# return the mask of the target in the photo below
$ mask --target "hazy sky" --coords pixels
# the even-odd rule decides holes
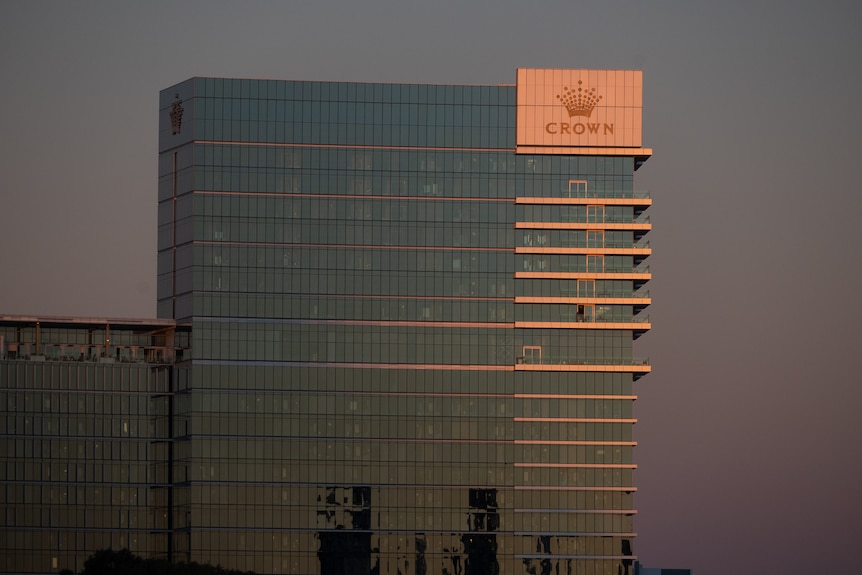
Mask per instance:
[[[647,566],[692,567],[697,575],[856,572],[862,531],[862,368],[850,360],[862,351],[862,238],[862,178],[862,2],[663,1],[547,2],[394,1],[290,2],[4,2],[0,3],[0,314],[148,317],[155,316],[157,99],[159,90],[192,76],[433,83],[514,83],[516,67],[644,69],[644,142],[655,154],[636,174],[636,188],[652,191],[652,331],[636,343],[636,354],[651,357],[654,373],[638,382],[636,553]]]

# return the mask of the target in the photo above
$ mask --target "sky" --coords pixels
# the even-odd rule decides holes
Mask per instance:
[[[52,2],[5,0],[0,4],[0,314],[155,317],[157,121],[158,91],[193,76],[455,84],[514,84],[516,67],[644,70],[644,142],[655,154],[636,174],[636,189],[651,191],[651,332],[636,341],[636,355],[650,357],[654,372],[637,383],[636,555],[649,567],[691,567],[697,575],[853,572],[862,533],[862,369],[852,359],[862,348],[862,242],[857,235],[862,208],[859,167],[862,156],[862,4],[850,1],[676,1],[536,2],[445,0],[270,2]]]

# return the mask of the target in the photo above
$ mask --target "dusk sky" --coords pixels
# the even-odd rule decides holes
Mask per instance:
[[[636,342],[636,355],[650,357],[654,372],[637,383],[636,555],[649,567],[691,567],[696,575],[858,573],[862,528],[862,365],[850,361],[862,352],[862,172],[862,3],[856,2],[513,1],[117,2],[43,2],[3,0],[0,13],[0,314],[155,318],[158,91],[193,76],[453,84],[514,84],[516,67],[644,70],[644,142],[655,154],[636,174],[636,189],[651,191],[651,332]]]

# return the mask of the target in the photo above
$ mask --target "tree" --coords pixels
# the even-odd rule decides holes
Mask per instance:
[[[119,551],[114,551],[110,548],[97,551],[85,561],[82,575],[112,575],[121,573],[131,575],[146,575],[142,559],[132,554],[129,550],[124,548]]]
[[[109,549],[97,551],[85,561],[82,575],[256,575],[252,572],[243,572],[236,570],[225,569],[220,566],[213,566],[194,562],[190,563],[171,563],[162,559],[143,559],[134,555],[127,549],[116,551]]]

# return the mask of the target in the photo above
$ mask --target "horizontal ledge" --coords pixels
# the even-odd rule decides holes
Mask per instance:
[[[566,537],[573,536],[603,536],[624,537],[636,537],[638,533],[632,532],[607,532],[603,531],[597,532],[589,532],[569,531],[561,532],[535,531],[525,531],[514,531],[513,534],[517,536],[562,536]],[[540,557],[544,558],[553,557],[580,557],[575,555],[545,554],[538,555],[524,554],[516,554],[515,557]],[[624,558],[634,560],[638,557],[632,554],[631,556],[623,556]],[[604,558],[604,556],[589,556],[591,557]]]
[[[514,417],[512,421],[519,422],[532,422],[555,423],[629,423],[633,424],[639,421],[635,418],[591,418],[543,417]]]
[[[322,193],[286,192],[235,191],[215,190],[200,190],[194,189],[190,193],[201,195],[221,195],[247,197],[280,197],[326,199],[361,199],[389,201],[394,200],[416,200],[425,201],[429,200],[442,201],[468,201],[506,203],[510,203],[511,199],[502,197],[450,196],[408,195],[410,196],[386,194],[344,194]],[[364,221],[366,218],[351,218],[350,221]],[[397,220],[374,220],[378,221],[399,221]],[[301,217],[287,219],[302,219]],[[343,219],[333,221],[344,221]]]
[[[475,252],[493,252],[512,253],[511,248],[495,247],[447,246],[390,245],[376,244],[354,244],[320,243],[275,242],[240,241],[232,240],[194,240],[186,244],[224,246],[228,245],[278,247],[288,249],[308,247],[315,248],[340,250],[345,249],[360,249],[401,250],[432,251]],[[302,266],[284,266],[284,269],[297,268]],[[413,224],[417,222],[407,222]]]
[[[528,364],[516,364],[514,367],[515,371],[560,371],[583,372],[611,372],[634,373],[647,373],[651,372],[651,366],[647,365],[608,365],[586,364]]]
[[[352,149],[412,150],[457,151],[484,152],[512,152],[512,148],[498,148],[468,147],[416,146],[380,145],[348,144],[293,143],[243,140],[194,140],[194,144],[225,145],[243,145],[265,147],[292,148]]]
[[[557,423],[636,423],[639,421],[635,418],[609,417],[513,417],[511,421],[522,422]]]
[[[616,247],[536,247],[524,246],[515,248],[515,253],[520,254],[564,254],[603,255],[651,255],[652,249],[648,247],[632,247],[628,248]]]
[[[304,360],[243,360],[239,359],[227,360],[205,358],[193,360],[195,365],[219,365],[293,367],[333,368],[371,369],[394,370],[392,369],[411,370],[469,371],[513,371],[516,366],[510,365],[484,364],[480,365],[472,364],[419,364],[397,363],[351,362],[312,361]]]
[[[514,440],[514,444],[519,445],[571,445],[594,446],[636,446],[638,442],[630,441],[598,441],[556,440]]]
[[[652,156],[653,152],[651,148],[599,147],[551,146],[544,146],[516,145],[516,154],[535,154],[568,155],[578,156],[585,155],[612,156],[623,156],[634,157],[644,160]]]
[[[607,399],[612,400],[616,399],[621,400],[635,400],[639,397],[636,395],[618,395],[596,394],[532,394],[516,393],[512,396],[517,399]]]
[[[514,277],[517,279],[633,279],[639,279],[648,280],[652,279],[651,272],[589,272],[515,272]]]
[[[651,298],[645,297],[604,297],[600,296],[592,297],[547,297],[525,296],[517,296],[513,299],[515,304],[608,304],[635,305],[640,305],[647,306],[651,304]]]
[[[651,323],[647,322],[606,322],[586,321],[578,322],[574,321],[562,322],[541,322],[515,321],[515,328],[530,328],[567,329],[613,329],[636,330],[647,330],[651,329]]]
[[[598,486],[533,486],[515,485],[512,489],[519,491],[592,491],[631,492],[635,492],[639,489],[633,486],[616,486],[612,487]]]
[[[637,469],[637,464],[599,464],[577,463],[548,463],[516,462],[512,465],[517,468],[567,468],[602,469]]]
[[[543,204],[566,205],[630,205],[647,206],[652,205],[652,197],[588,197],[578,196],[580,197],[519,197],[515,198],[515,204]]]
[[[464,322],[429,320],[367,320],[312,318],[246,318],[231,316],[198,316],[198,321],[217,323],[225,322],[234,323],[278,324],[293,325],[333,325],[356,326],[385,327],[425,327],[466,328],[509,329],[516,327],[514,322]],[[482,302],[481,298],[451,298],[457,300]],[[511,298],[498,298],[492,301],[511,301]],[[306,296],[309,294],[297,294]],[[362,299],[360,296],[355,299]],[[430,297],[428,301],[433,301]]]
[[[515,229],[559,229],[610,230],[651,230],[651,223],[647,222],[515,222]]]
[[[512,510],[515,513],[551,513],[594,514],[608,514],[631,515],[637,514],[637,511],[633,509],[554,509],[540,509],[516,508]]]
[[[636,555],[606,555],[584,554],[568,554],[555,553],[551,554],[517,554],[513,555],[514,558],[523,560],[532,559],[551,562],[554,560],[569,559],[602,560],[636,562],[640,558]],[[566,533],[565,535],[572,535],[583,536],[585,535],[607,537],[611,536],[618,537],[624,536],[633,538],[634,534],[607,533],[603,532],[601,533],[592,533],[588,534],[580,533]]]

